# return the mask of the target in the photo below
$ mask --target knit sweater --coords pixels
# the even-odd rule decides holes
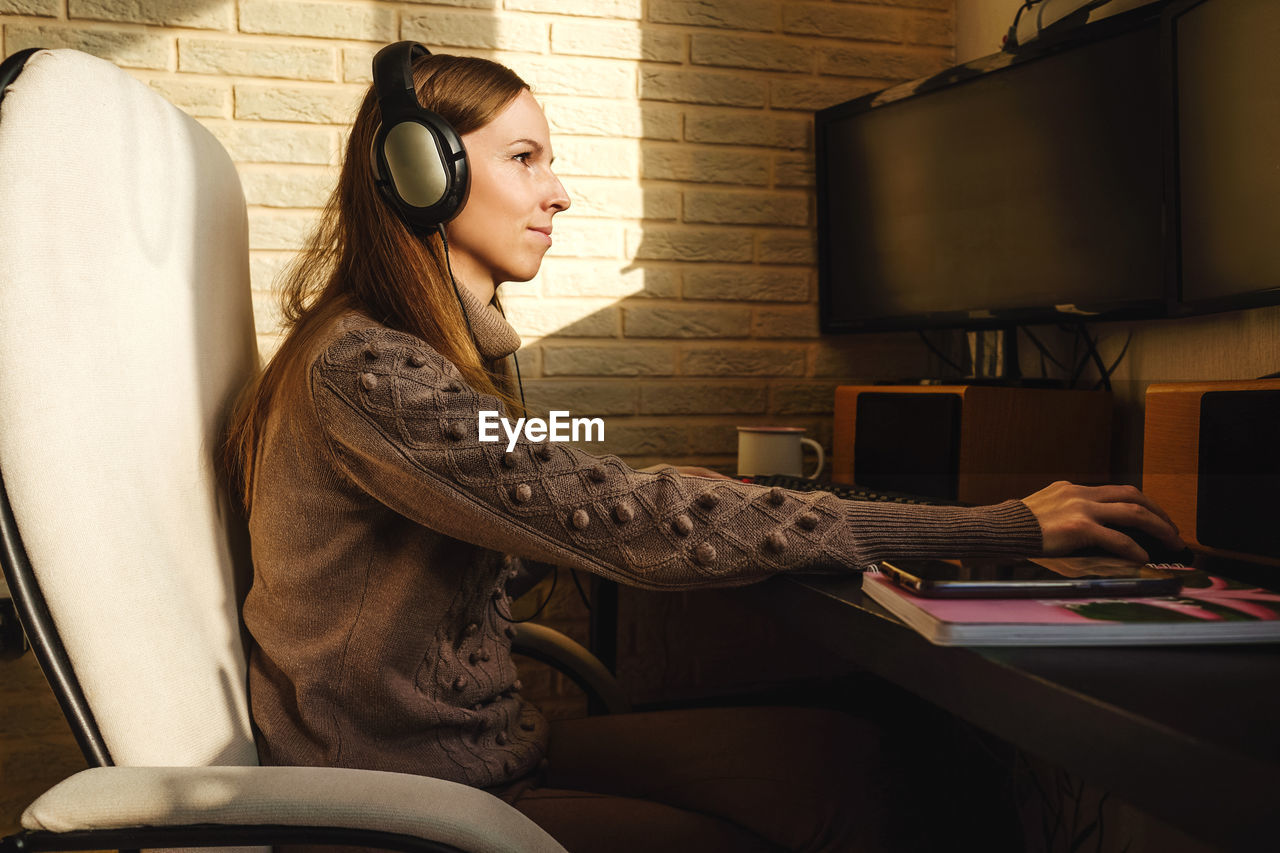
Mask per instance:
[[[846,502],[824,492],[801,493],[680,474],[671,467],[636,472],[614,456],[597,456],[561,443],[478,441],[478,412],[502,409],[498,400],[472,391],[457,369],[422,341],[352,312],[333,325],[311,354],[306,384],[269,414],[259,447],[250,522],[255,577],[242,612],[252,639],[249,699],[264,764],[347,766],[417,773],[500,791],[536,770],[545,753],[548,725],[523,696],[510,651],[512,634],[507,586],[525,559],[567,566],[640,588],[664,590],[735,586],[791,571],[852,571],[888,555],[1027,555],[1040,550],[1039,523],[1019,500],[984,508],[922,507]],[[468,296],[465,303],[483,353],[497,357],[520,341],[496,311]]]

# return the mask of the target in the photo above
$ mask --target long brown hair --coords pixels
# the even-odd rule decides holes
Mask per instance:
[[[421,338],[457,367],[475,390],[500,397],[512,410],[519,407],[511,396],[510,377],[502,364],[484,360],[472,339],[447,268],[441,237],[414,233],[382,197],[374,182],[369,151],[380,120],[376,96],[371,86],[359,108],[351,130],[338,182],[308,242],[283,275],[281,296],[285,337],[268,365],[245,390],[230,419],[222,463],[227,483],[249,511],[256,453],[267,415],[285,392],[299,391],[306,357],[324,331],[344,312],[358,310],[387,326]],[[486,125],[529,86],[507,67],[481,58],[431,54],[416,59],[412,69],[419,104],[445,118],[461,135]]]

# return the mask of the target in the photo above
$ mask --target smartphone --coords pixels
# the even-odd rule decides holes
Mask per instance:
[[[1036,598],[1176,595],[1183,584],[1177,570],[1162,569],[1110,557],[1064,557],[1011,560],[963,560],[917,559],[885,560],[878,563],[879,571],[897,584],[923,597],[978,598]]]

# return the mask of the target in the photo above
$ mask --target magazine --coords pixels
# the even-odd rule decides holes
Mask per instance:
[[[1028,646],[1149,645],[1280,642],[1280,593],[1188,568],[1178,595],[1137,598],[956,599],[924,598],[903,589],[873,568],[863,574],[862,589],[868,596],[933,643],[940,645]]]

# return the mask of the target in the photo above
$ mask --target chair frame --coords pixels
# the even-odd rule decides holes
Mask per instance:
[[[92,766],[114,766],[111,757],[79,683],[37,582],[20,535],[0,470],[0,562],[17,614],[30,646],[45,676],[87,762]]]

